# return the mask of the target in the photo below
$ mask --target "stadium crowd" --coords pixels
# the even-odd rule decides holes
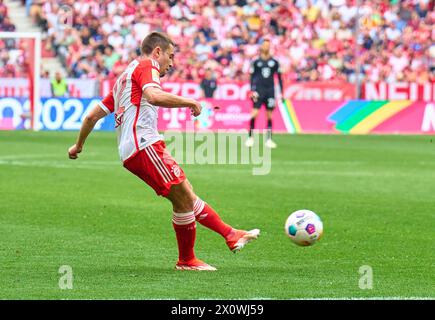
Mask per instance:
[[[234,80],[247,81],[249,77],[249,67],[253,57],[257,55],[260,42],[267,37],[272,41],[274,57],[280,61],[282,71],[288,79],[296,81],[327,81],[340,80],[355,82],[358,73],[368,81],[411,81],[420,82],[435,81],[435,21],[434,0],[359,0],[296,0],[292,1],[274,0],[228,0],[208,1],[204,0],[166,1],[142,0],[64,0],[34,0],[31,10],[32,19],[46,32],[48,39],[45,45],[59,56],[71,77],[84,78],[98,78],[116,77],[139,52],[140,42],[150,30],[166,31],[178,43],[177,66],[169,76],[169,80],[186,80],[201,81],[206,69],[211,69],[219,80]]]
[[[20,40],[12,38],[0,38],[0,78],[12,78],[27,77],[28,71],[28,65],[26,62],[26,46],[27,44],[25,40]],[[11,21],[9,15],[9,11],[3,0],[0,0],[0,32],[12,32],[16,31],[16,27]]]

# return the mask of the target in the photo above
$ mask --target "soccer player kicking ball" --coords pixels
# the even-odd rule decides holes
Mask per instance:
[[[175,45],[169,37],[163,33],[153,32],[143,40],[141,47],[142,56],[131,62],[124,72],[118,78],[111,92],[94,108],[84,120],[76,143],[68,149],[69,159],[77,159],[87,137],[93,129],[98,120],[111,113],[115,112],[115,125],[117,133],[119,153],[124,167],[144,181],[154,189],[156,193],[168,199],[173,204],[173,216],[172,220],[178,244],[179,257],[175,269],[184,270],[204,270],[215,271],[215,268],[195,257],[194,246],[196,235],[196,221],[223,236],[230,250],[236,252],[243,248],[247,243],[258,237],[260,230],[256,229],[249,231],[238,230],[225,223],[215,211],[195,194],[183,171],[167,151],[163,138],[157,131],[158,107],[178,108],[189,107],[193,116],[198,116],[201,112],[201,106],[199,102],[192,99],[182,97],[165,92],[161,89],[160,80],[173,66]]]

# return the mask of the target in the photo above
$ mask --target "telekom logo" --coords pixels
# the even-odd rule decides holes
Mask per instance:
[[[168,121],[167,128],[170,129],[181,129],[182,127],[180,121],[185,121],[186,119],[186,114],[184,109],[172,108],[164,108],[163,111],[163,120]]]

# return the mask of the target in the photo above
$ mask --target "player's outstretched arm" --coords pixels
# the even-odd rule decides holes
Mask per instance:
[[[200,102],[193,99],[181,97],[164,91],[159,88],[155,87],[148,87],[143,91],[144,95],[148,102],[153,105],[170,108],[180,108],[187,107],[191,109],[193,116],[198,116],[201,112],[202,108]]]
[[[281,98],[284,99],[284,93],[283,89],[284,91],[282,76],[281,72],[279,72],[277,73],[278,77],[279,85],[281,94]]]
[[[254,103],[257,102],[257,101],[259,97],[254,80],[254,79],[257,75],[256,64],[256,59],[252,64],[250,70],[250,87],[251,89],[249,93],[248,92],[248,96]]]
[[[83,121],[79,134],[77,141],[74,145],[69,148],[68,153],[70,159],[77,159],[79,154],[82,150],[86,139],[98,121],[99,120],[107,115],[107,114],[101,107],[97,105],[91,111],[85,118]]]

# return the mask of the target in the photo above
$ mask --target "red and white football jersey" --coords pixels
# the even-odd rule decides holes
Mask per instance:
[[[147,58],[141,60],[137,59],[131,62],[126,69],[118,78],[110,93],[99,103],[100,107],[108,114],[115,112],[115,127],[117,132],[119,153],[122,161],[125,161],[137,152],[158,141],[163,139],[157,129],[158,111],[158,107],[151,104],[147,101],[143,95],[143,90],[148,87],[156,87],[161,88],[160,83],[160,79],[159,64],[154,60]]]

